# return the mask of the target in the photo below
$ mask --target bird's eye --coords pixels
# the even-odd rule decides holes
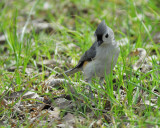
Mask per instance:
[[[104,36],[107,38],[109,37],[108,33]]]

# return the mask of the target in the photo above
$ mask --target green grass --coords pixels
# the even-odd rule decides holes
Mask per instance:
[[[66,77],[75,90],[75,94],[72,93],[70,87],[66,84],[62,85],[64,89],[64,94],[70,96],[75,105],[72,110],[68,109],[61,111],[61,118],[68,112],[69,112],[76,116],[82,116],[87,119],[84,124],[78,123],[74,126],[81,127],[91,127],[93,122],[102,119],[102,126],[107,127],[126,127],[127,122],[130,127],[146,127],[149,125],[156,126],[160,126],[160,114],[159,110],[160,104],[160,91],[159,87],[160,83],[160,66],[157,61],[160,61],[160,42],[155,40],[154,36],[160,31],[160,16],[159,3],[155,0],[148,1],[139,0],[141,1],[127,0],[123,1],[113,0],[106,1],[88,0],[83,1],[71,0],[63,0],[60,2],[48,1],[50,7],[46,9],[44,8],[46,0],[41,0],[33,2],[29,1],[29,2],[19,0],[11,1],[2,0],[0,4],[0,35],[5,35],[6,40],[4,44],[0,44],[0,104],[7,93],[17,92],[23,90],[28,91],[34,88],[34,91],[40,95],[45,95],[51,98],[53,103],[56,96],[51,93],[53,92],[45,92],[42,84],[48,76],[45,75],[47,71],[54,76],[57,72],[61,72],[75,66],[83,53],[91,46],[94,41],[94,32],[98,24],[101,20],[105,20],[107,25],[113,29],[116,40],[127,39],[128,43],[125,45],[121,46],[121,50],[116,67],[110,75],[105,77],[106,84],[104,86],[105,89],[100,88],[98,84],[98,78],[90,85],[93,91],[97,94],[97,98],[91,99],[84,91],[86,84],[82,82],[83,78],[82,73],[77,73],[71,77]],[[137,48],[143,48],[147,51],[147,56],[156,55],[157,58],[151,60],[152,70],[143,73],[140,70],[134,71],[132,65],[140,58],[136,56],[127,56]],[[18,99],[9,104],[7,107],[2,104],[0,106],[0,122],[3,118],[7,119],[5,126],[7,127],[11,126],[10,117],[12,117],[14,106],[20,99]],[[41,30],[38,34],[31,21],[39,19],[44,20],[52,25],[54,30],[50,33]],[[39,67],[38,63],[46,58],[50,60],[54,59],[62,62],[53,66],[42,64]],[[18,117],[14,117],[19,121],[19,126],[24,126],[29,127],[28,113],[26,112],[26,117],[22,123]],[[30,76],[26,72],[29,65],[34,70]],[[144,105],[138,103],[139,96],[142,100]],[[9,68],[14,66],[16,67],[14,71],[9,71]],[[78,86],[73,85],[72,82],[78,82]],[[88,116],[92,113],[94,114],[93,119]],[[151,104],[153,99],[156,99],[153,106]],[[33,29],[28,34],[27,29]],[[112,119],[106,119],[106,115]],[[126,94],[121,94],[122,90]],[[104,109],[108,106],[109,110]],[[158,93],[157,93],[153,90],[158,90]],[[146,104],[148,100],[150,104]],[[52,125],[56,125],[55,121]],[[94,127],[97,127],[94,123]],[[57,87],[55,90],[58,91]]]

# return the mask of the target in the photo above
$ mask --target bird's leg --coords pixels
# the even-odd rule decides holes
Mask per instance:
[[[100,85],[102,89],[104,89],[104,85],[103,87],[104,81],[104,77],[100,77],[99,84]]]
[[[93,98],[94,98],[91,87],[92,86],[88,85],[87,86],[89,89],[89,94],[93,100]],[[92,84],[92,78],[88,79],[86,79],[86,82],[90,84]]]

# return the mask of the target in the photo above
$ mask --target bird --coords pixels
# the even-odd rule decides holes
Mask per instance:
[[[99,77],[101,88],[103,85],[103,83],[105,75],[107,75],[111,73],[111,71],[115,66],[117,62],[118,57],[120,52],[120,49],[115,39],[113,30],[108,26],[106,24],[104,19],[98,26],[94,34],[95,38],[95,42],[92,45],[81,57],[77,65],[73,68],[68,70],[61,74],[56,75],[56,77],[63,77],[64,75],[64,74],[68,76],[75,73],[79,71],[83,71],[84,77],[84,79],[87,83],[92,84],[92,78],[97,77]],[[91,91],[91,87],[89,87],[90,92]]]

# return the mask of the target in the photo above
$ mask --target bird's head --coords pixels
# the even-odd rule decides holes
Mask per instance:
[[[99,47],[101,44],[108,44],[112,43],[112,42],[114,39],[114,34],[111,28],[106,25],[104,19],[98,26],[95,32],[94,36],[96,37],[96,41],[97,41]]]

